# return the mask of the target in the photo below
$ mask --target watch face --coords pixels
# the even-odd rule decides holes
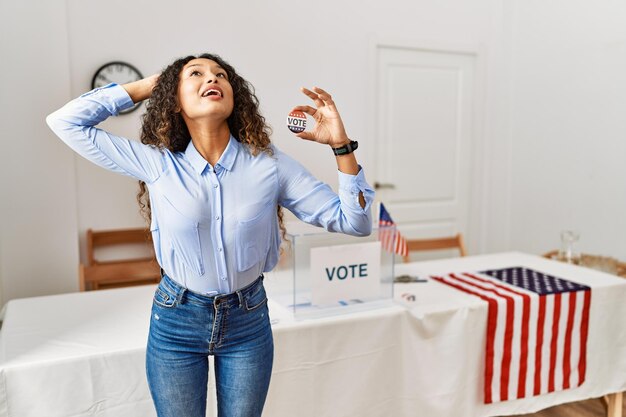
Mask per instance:
[[[119,85],[139,80],[143,78],[143,76],[138,69],[127,63],[121,62],[111,62],[104,65],[97,70],[92,80],[92,89],[95,88],[104,86],[110,83],[115,83]],[[130,108],[120,112],[121,113],[127,113],[132,111],[139,107],[141,103],[139,102]]]

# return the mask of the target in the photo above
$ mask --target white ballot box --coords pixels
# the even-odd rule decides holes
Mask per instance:
[[[292,311],[297,319],[326,316],[390,306],[393,298],[394,254],[384,248],[384,241],[395,234],[395,228],[375,228],[368,237],[358,237],[329,232],[309,225],[288,225],[288,241],[284,245],[279,266],[268,278],[268,291],[271,298]]]

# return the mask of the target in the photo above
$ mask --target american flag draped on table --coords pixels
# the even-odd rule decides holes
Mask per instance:
[[[395,253],[401,256],[408,256],[408,249],[406,240],[394,226],[396,225],[381,201],[379,209],[379,239],[383,248],[384,249],[390,252]]]
[[[591,294],[589,287],[523,267],[511,267],[502,269],[484,271],[479,273],[452,273],[431,278],[469,294],[479,297],[488,303],[487,332],[484,377],[484,404],[528,397],[579,386],[585,381],[586,365],[586,352]]]

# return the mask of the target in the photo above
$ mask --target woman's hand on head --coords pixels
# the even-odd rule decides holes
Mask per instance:
[[[345,130],[342,120],[336,107],[331,95],[321,88],[315,87],[312,90],[302,87],[301,91],[310,98],[312,99],[316,107],[312,107],[307,105],[294,107],[292,111],[298,110],[310,115],[314,118],[316,123],[313,129],[309,131],[305,131],[295,134],[300,138],[330,145],[332,147],[338,147],[350,142]]]
[[[156,73],[143,79],[122,85],[131,98],[134,103],[136,103],[151,98],[152,91],[158,80],[160,73]]]
[[[155,86],[160,76],[160,73],[156,73],[144,79],[148,84],[150,86],[150,90],[152,90]]]

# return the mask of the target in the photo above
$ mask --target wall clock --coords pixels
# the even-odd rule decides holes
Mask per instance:
[[[121,61],[114,61],[102,65],[94,74],[91,87],[94,88],[101,87],[113,82],[120,85],[139,80],[144,78],[138,69],[132,65]],[[134,104],[134,106],[119,112],[123,114],[131,112],[135,110],[140,106],[141,102],[139,102]]]

